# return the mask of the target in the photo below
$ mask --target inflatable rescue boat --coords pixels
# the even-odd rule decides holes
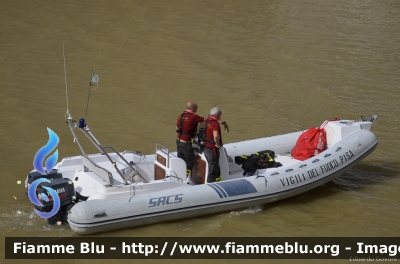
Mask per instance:
[[[49,224],[68,223],[73,231],[83,235],[162,222],[170,221],[233,210],[273,202],[306,192],[334,179],[359,162],[373,151],[378,143],[376,136],[370,131],[372,124],[378,119],[376,115],[356,120],[339,120],[330,122],[324,127],[328,144],[325,150],[317,155],[303,161],[292,158],[291,153],[302,131],[282,135],[226,144],[221,148],[220,163],[222,181],[208,184],[205,183],[208,172],[207,162],[203,153],[196,152],[195,166],[190,175],[186,177],[186,163],[166,147],[158,143],[155,146],[155,154],[144,155],[139,152],[126,150],[122,152],[117,151],[114,147],[102,145],[82,119],[77,123],[68,113],[67,122],[74,139],[81,151],[81,155],[63,158],[48,175],[42,175],[35,170],[29,173],[25,183],[26,189],[38,178],[46,178],[51,180],[37,184],[37,195],[46,191],[45,185],[57,191],[60,201],[60,209],[55,215],[47,219]],[[235,163],[235,157],[252,154],[264,150],[274,151],[274,160],[280,163],[281,167],[271,168],[260,168],[251,176],[245,177],[243,167]],[[77,130],[82,132],[100,152],[96,154],[86,154],[76,135]],[[53,199],[42,200],[43,206],[36,206],[37,211],[48,212],[54,209]]]

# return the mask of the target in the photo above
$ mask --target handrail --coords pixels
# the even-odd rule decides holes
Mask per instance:
[[[103,172],[107,173],[109,186],[111,186],[114,184],[114,180],[111,172],[100,166],[95,163],[92,159],[85,155],[82,155],[82,162],[84,166],[84,168],[89,170],[88,164],[84,161],[88,161],[91,165],[95,166],[89,169],[97,175],[104,180],[107,181],[107,177],[106,179],[102,174],[102,172]]]
[[[138,170],[131,165],[114,147],[110,146],[103,147],[87,126],[85,128],[81,128],[76,125],[76,121],[68,114],[66,122],[67,123],[74,138],[74,142],[76,142],[82,153],[82,156],[88,160],[94,167],[103,171],[107,173],[111,186],[114,182],[111,172],[100,166],[90,158],[88,157],[79,141],[74,129],[79,128],[81,131],[100,152],[106,156],[112,164],[113,166],[124,181],[125,184],[128,184],[127,180],[117,166],[116,162],[112,159],[105,149],[106,148],[111,148],[127,165],[131,168],[133,173],[129,177],[132,182],[134,176],[138,175],[145,183],[150,182],[142,176],[138,171]],[[99,177],[104,178],[100,174]]]
[[[128,202],[130,202],[133,196],[134,197],[136,194],[136,190],[135,186],[138,184],[136,182],[132,187],[132,182],[130,185],[130,198]],[[133,188],[133,192],[134,192],[132,196],[132,190]]]
[[[137,175],[146,183],[148,183],[147,179],[146,179],[141,175],[140,175],[139,171],[130,164],[113,146],[103,146],[104,149],[110,148],[131,168],[134,173],[134,174],[130,176],[132,178]],[[115,168],[119,171],[116,166],[115,162],[114,161],[115,167]],[[120,176],[123,178],[125,178],[122,175]]]
[[[263,177],[265,181],[265,186],[267,187],[269,186],[267,186],[268,182],[265,176],[263,175],[258,175],[256,178],[256,179],[259,178]]]
[[[111,148],[127,165],[131,168],[134,173],[135,174],[131,175],[130,176],[132,182],[133,177],[137,175],[146,183],[148,183],[148,182],[145,178],[140,175],[136,168],[133,167],[113,146],[102,146],[101,144],[90,130],[87,126],[85,129],[81,128],[80,129],[89,139],[101,152],[102,154],[106,155],[106,156],[118,173],[124,181],[125,184],[128,184],[127,180],[129,179],[125,177],[117,166],[116,162],[110,157],[108,153],[105,149],[107,148]]]
[[[111,158],[105,150],[103,146],[100,143],[94,136],[91,132],[90,135],[92,136],[93,140],[95,140],[97,144],[94,144],[92,140],[90,140],[95,146],[99,147],[102,154],[106,155],[106,156],[109,160],[114,168],[116,169],[118,173],[124,181],[126,185],[127,184],[127,180],[125,178],[122,174],[118,167],[116,166],[116,162],[111,159]],[[79,128],[83,134],[84,134],[90,139],[83,128]],[[81,146],[80,146],[82,153],[83,151],[83,150]],[[85,155],[87,156],[86,153]],[[77,138],[76,139],[77,141]]]
[[[80,129],[83,133],[91,142],[102,154],[104,154],[103,150],[100,146],[100,144],[93,135],[90,130],[88,126],[85,127],[87,128],[82,129],[81,127]],[[89,132],[90,136],[88,134]]]
[[[164,179],[163,178],[164,182],[168,177],[173,178],[175,178],[179,180],[183,183],[183,181],[180,177],[172,175],[166,175]]]
[[[155,154],[156,152],[156,155],[158,150],[162,152],[167,156],[166,166],[168,169],[170,164],[169,161],[170,157],[174,157],[176,156],[171,153],[170,152],[168,148],[160,143],[157,142],[155,145]]]
[[[125,153],[130,153],[139,155],[143,155],[142,154],[140,151],[132,150],[124,150],[122,153],[123,156]]]
[[[69,117],[68,118],[67,122],[72,134],[73,134],[74,140],[74,142],[76,142],[81,151],[83,155],[87,156],[79,142],[78,138],[73,130],[78,127],[74,124],[76,121]],[[71,127],[71,123],[70,123],[71,121],[74,125],[74,127]]]
[[[374,114],[374,115],[368,117],[364,117],[362,116],[358,119],[357,119],[353,122],[363,122],[365,121],[373,123],[378,119],[378,115]]]
[[[108,178],[109,185],[113,185],[114,181],[112,175],[113,174],[104,168],[96,164],[92,159],[88,157],[80,143],[74,131],[75,127],[76,129],[77,127],[75,123],[77,121],[73,120],[69,115],[67,122],[72,134],[73,134],[74,140],[76,142],[82,153],[82,157],[83,157],[97,169],[104,171],[107,174]],[[98,170],[96,174],[96,172],[93,172],[101,178],[105,180],[102,176],[97,173],[99,173]],[[89,168],[83,164],[85,169],[85,166],[88,170]]]

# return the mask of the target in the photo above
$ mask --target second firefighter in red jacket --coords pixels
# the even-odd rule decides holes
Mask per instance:
[[[207,183],[222,181],[220,168],[219,164],[220,150],[223,144],[222,139],[221,129],[219,124],[222,123],[225,127],[229,133],[229,130],[225,122],[221,122],[221,118],[222,112],[218,107],[213,107],[210,112],[210,115],[206,121],[205,133],[204,144],[204,154],[207,160],[208,164],[208,170]]]
[[[177,140],[177,153],[178,157],[182,159],[186,162],[187,168],[187,175],[190,175],[194,165],[194,151],[192,147],[192,140],[195,136],[197,129],[198,123],[204,122],[205,118],[196,114],[198,107],[196,102],[190,101],[186,105],[186,110],[182,114],[178,116],[176,124]],[[229,132],[229,128],[226,123],[216,119],[212,115],[208,118],[214,118],[218,127],[219,127],[219,124],[224,124],[225,129]],[[211,111],[213,112],[214,107]],[[221,111],[217,108],[219,112]],[[207,143],[204,144],[207,146]],[[210,142],[209,146],[210,148]]]

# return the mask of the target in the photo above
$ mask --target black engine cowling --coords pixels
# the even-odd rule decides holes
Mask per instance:
[[[41,178],[45,178],[51,180],[58,179],[62,178],[62,174],[59,170],[53,169],[47,175],[43,175],[40,173],[36,171],[33,171],[28,174],[27,181],[27,185],[24,187],[28,188],[32,182],[36,180]]]
[[[50,201],[45,201],[44,199],[40,199],[43,206],[35,206],[36,209],[43,212],[50,212],[53,208],[53,199],[48,191],[43,187],[49,187],[56,191],[59,197],[60,201],[60,208],[58,212],[53,216],[47,219],[48,224],[53,225],[57,224],[57,222],[65,223],[67,220],[67,211],[70,210],[77,200],[73,182],[69,179],[65,178],[61,178],[57,179],[54,179],[49,182],[43,182],[39,184],[37,190],[37,194],[45,193]]]

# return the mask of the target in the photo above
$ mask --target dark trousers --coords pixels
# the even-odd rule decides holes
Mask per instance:
[[[204,154],[207,160],[208,164],[208,171],[207,182],[209,183],[219,181],[221,181],[221,176],[219,162],[220,152],[219,154],[219,149],[214,149],[206,147],[204,149]]]
[[[177,142],[177,153],[178,157],[182,159],[186,162],[187,168],[187,170],[192,170],[194,165],[194,151],[192,147],[192,143],[188,143],[180,142],[178,139]]]

